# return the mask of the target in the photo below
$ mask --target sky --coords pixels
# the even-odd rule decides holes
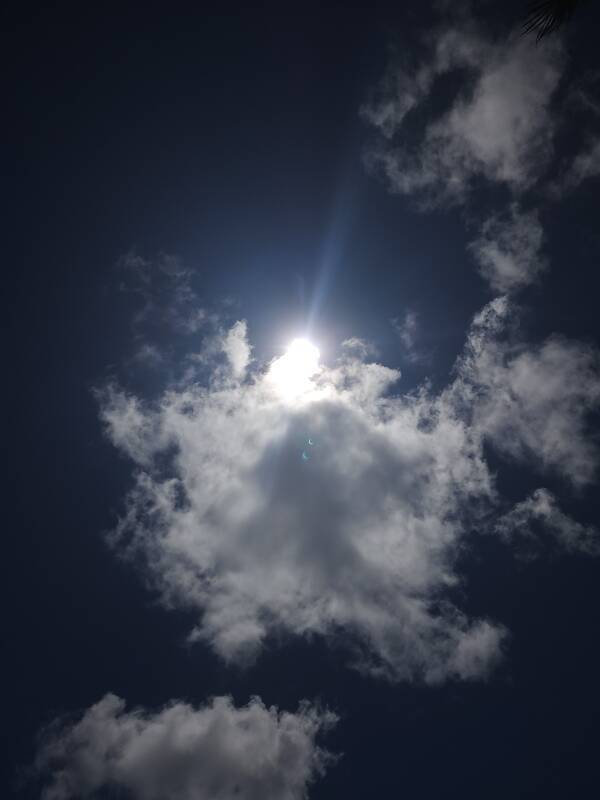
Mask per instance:
[[[4,262],[6,496],[3,543],[5,719],[1,795],[48,800],[123,798],[131,800],[327,800],[398,796],[409,800],[591,797],[597,793],[600,555],[599,463],[600,349],[597,200],[600,189],[600,69],[597,56],[598,4],[584,5],[564,29],[539,41],[520,32],[526,3],[287,4],[211,9],[183,5],[80,9],[13,8],[3,12],[4,136]]]

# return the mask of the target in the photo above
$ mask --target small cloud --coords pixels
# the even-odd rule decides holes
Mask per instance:
[[[506,297],[500,297],[488,304],[474,320],[463,355],[458,361],[456,380],[448,390],[470,420],[471,427],[507,457],[527,462],[539,470],[550,470],[561,475],[576,487],[583,487],[593,481],[597,470],[599,453],[597,444],[588,432],[589,417],[600,407],[600,357],[598,352],[588,344],[553,335],[534,347],[517,341],[510,334],[510,324],[515,315],[515,309]]]
[[[215,697],[206,704],[196,708],[180,701],[172,701],[164,708],[155,712],[140,708],[126,712],[124,700],[109,693],[75,722],[57,720],[43,732],[36,760],[37,773],[50,780],[42,795],[42,800],[71,800],[94,796],[103,791],[125,793],[134,800],[189,800],[193,798],[239,797],[245,800],[305,800],[308,788],[335,759],[316,744],[317,735],[336,724],[336,715],[304,703],[296,713],[279,711],[276,707],[267,708],[259,698],[253,698],[246,707],[236,708],[230,697]]]

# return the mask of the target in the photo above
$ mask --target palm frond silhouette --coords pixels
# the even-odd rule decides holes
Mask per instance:
[[[524,34],[535,33],[537,41],[562,27],[571,17],[578,7],[582,6],[586,0],[534,0],[530,5],[529,11],[523,23],[522,29]]]

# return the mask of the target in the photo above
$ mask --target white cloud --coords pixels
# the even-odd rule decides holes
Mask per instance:
[[[42,795],[44,800],[96,797],[99,790],[124,791],[135,800],[217,800],[238,797],[248,800],[305,800],[307,787],[323,771],[333,758],[316,744],[317,734],[337,722],[335,715],[303,704],[295,715],[266,707],[256,698],[243,708],[236,708],[229,697],[217,697],[198,709],[178,701],[155,713],[140,709],[126,712],[124,700],[108,693],[103,699],[87,710],[80,720],[71,724],[58,721],[45,732],[36,762],[37,769],[52,780]]]
[[[499,450],[510,457],[527,460],[535,466],[556,471],[576,486],[588,485],[594,478],[598,462],[598,448],[587,427],[589,415],[600,405],[600,364],[598,354],[590,345],[553,335],[538,346],[527,346],[514,341],[502,333],[510,321],[513,309],[505,296],[491,302],[474,321],[465,353],[459,364],[458,377],[450,392],[463,411],[470,415],[471,424]]]
[[[509,512],[499,519],[496,525],[496,531],[510,542],[517,541],[517,546],[528,543],[530,556],[539,550],[541,534],[551,537],[560,547],[569,552],[579,552],[591,555],[600,555],[600,534],[596,528],[579,523],[561,511],[553,494],[546,489],[541,488],[534,491],[531,496],[519,503]]]
[[[415,194],[425,205],[440,202],[460,202],[464,200],[474,180],[480,177],[503,184],[515,193],[526,189],[541,175],[549,160],[556,125],[550,106],[553,94],[559,83],[562,67],[562,49],[556,38],[532,47],[531,42],[516,34],[506,40],[494,41],[473,24],[464,23],[459,27],[437,28],[428,39],[421,63],[415,67],[395,67],[385,79],[377,97],[362,109],[362,116],[381,134],[367,156],[367,164],[385,177],[391,191],[403,194]],[[461,78],[461,87],[449,109],[442,110],[440,100],[431,100],[438,80],[447,74]],[[414,146],[408,144],[420,122],[416,109],[426,119]],[[439,113],[433,118],[429,109]]]
[[[484,620],[471,620],[442,599],[447,588],[459,581],[453,567],[466,507],[484,503],[494,494],[479,442],[441,400],[423,393],[406,398],[390,395],[399,372],[348,355],[332,368],[323,367],[303,385],[302,396],[291,398],[257,368],[245,381],[215,373],[209,387],[193,384],[170,390],[152,407],[121,394],[108,394],[102,412],[113,442],[139,464],[140,472],[113,540],[119,549],[143,555],[152,581],[168,604],[196,607],[200,618],[193,637],[208,642],[225,660],[242,661],[254,658],[268,635],[285,630],[299,635],[344,633],[347,641],[357,642],[356,662],[364,669],[392,678],[436,682],[451,677],[468,678],[485,675],[499,656],[502,629]],[[169,477],[164,476],[164,452],[174,453]],[[152,449],[161,467],[152,465]]]
[[[512,204],[507,215],[493,215],[482,224],[479,235],[468,247],[479,265],[481,275],[487,280],[492,288],[500,292],[515,290],[532,283],[546,267],[546,262],[540,254],[543,238],[543,230],[535,211],[522,212],[516,204]]]

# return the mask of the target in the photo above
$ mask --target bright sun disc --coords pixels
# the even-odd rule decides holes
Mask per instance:
[[[320,353],[318,348],[305,338],[297,338],[292,341],[284,355],[273,362],[268,373],[268,377],[274,384],[280,394],[289,399],[304,393],[312,386],[311,378],[318,372]]]

